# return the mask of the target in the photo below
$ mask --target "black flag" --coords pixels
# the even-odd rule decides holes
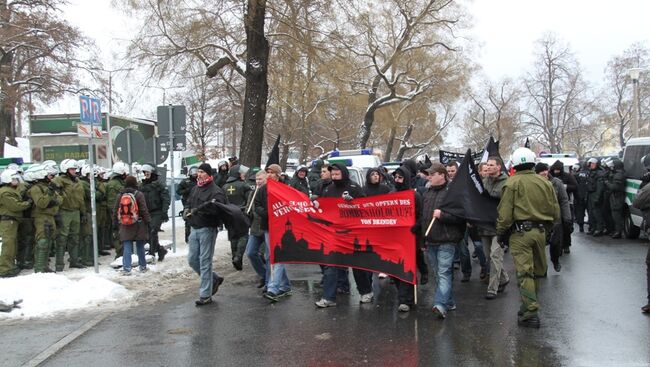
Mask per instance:
[[[530,149],[530,142],[528,137],[527,137],[525,142],[524,147]]]
[[[481,162],[487,162],[488,158],[493,156],[500,158],[502,162],[501,169],[502,172],[508,174],[508,172],[499,152],[499,142],[494,140],[494,139],[491,135],[487,143],[482,157]]]
[[[487,194],[484,189],[481,179],[471,158],[472,157],[471,150],[468,150],[459,168],[456,176],[452,182],[448,185],[448,192],[444,200],[440,205],[440,209],[455,216],[460,217],[472,222],[481,222],[492,223],[496,222],[498,201]]]
[[[271,151],[268,155],[268,158],[266,163],[266,167],[267,167],[272,164],[280,164],[279,153],[280,134],[278,136],[273,147]]]

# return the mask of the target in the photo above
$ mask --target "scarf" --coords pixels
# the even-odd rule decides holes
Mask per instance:
[[[197,185],[200,187],[202,187],[213,182],[213,176],[208,176],[208,177],[202,180],[201,179],[197,179]]]

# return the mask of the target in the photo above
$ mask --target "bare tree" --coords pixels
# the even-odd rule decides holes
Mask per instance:
[[[630,125],[633,114],[632,109],[634,105],[633,100],[632,80],[630,79],[628,71],[632,68],[646,68],[650,67],[650,51],[641,44],[634,44],[620,55],[615,56],[609,61],[605,70],[606,86],[604,92],[605,97],[607,118],[611,121],[616,128],[619,142],[621,149],[625,146],[628,138],[632,136]]]
[[[470,105],[464,124],[463,139],[465,145],[472,147],[482,147],[489,136],[493,136],[498,141],[503,152],[509,152],[516,146],[522,146],[522,127],[520,123],[520,108],[521,92],[512,80],[506,78],[495,83],[487,81],[477,90],[469,93]]]
[[[65,4],[65,0],[28,0],[14,1],[0,0],[0,156],[4,154],[4,142],[7,137],[10,144],[16,144],[16,107],[32,105],[23,100],[26,96],[42,102],[50,102],[66,93],[96,93],[81,86],[79,75],[90,71],[91,65],[97,66],[90,42],[84,38],[78,30],[61,19],[61,6]],[[86,59],[78,55],[88,55]]]
[[[548,147],[554,153],[561,152],[565,147],[565,136],[573,129],[572,124],[582,120],[593,111],[587,92],[588,87],[582,76],[580,66],[568,47],[559,40],[552,34],[547,34],[538,41],[534,69],[524,80],[525,97],[527,102],[523,112],[523,120],[530,132],[539,136],[539,141]]]

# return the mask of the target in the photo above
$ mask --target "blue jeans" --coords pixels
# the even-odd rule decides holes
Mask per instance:
[[[337,267],[327,266],[323,266],[323,298],[329,301],[335,302],[336,300],[337,288],[341,288],[342,290],[349,291],[350,287],[348,277],[348,268]]]
[[[284,264],[270,264],[270,242],[268,230],[264,232],[265,240],[266,252],[265,256],[268,264],[266,274],[266,279],[267,291],[277,294],[281,291],[290,291],[291,289],[290,281],[287,275],[286,268]],[[272,270],[273,274],[270,274]]]
[[[213,279],[212,262],[216,238],[218,231],[216,227],[206,227],[202,228],[192,228],[189,238],[188,249],[188,262],[190,266],[200,277],[200,286],[199,293],[200,297],[205,298],[211,297],[212,291]]]
[[[123,242],[123,271],[131,271],[132,265],[132,258],[131,258],[133,251],[133,241],[129,240]],[[145,269],[147,264],[146,265],[145,251],[144,246],[145,244],[143,240],[135,240],[136,247],[136,251],[138,258],[138,264],[141,269]]]
[[[429,264],[432,270],[436,272],[437,285],[434,298],[434,306],[445,312],[450,307],[455,305],[452,288],[453,262],[455,253],[456,243],[444,243],[433,245],[429,244],[427,249]]]
[[[256,236],[251,234],[248,238],[245,253],[249,260],[254,270],[261,279],[266,280],[267,267],[265,262],[262,245],[266,242],[264,236]]]
[[[474,249],[480,264],[481,268],[485,270],[486,273],[489,273],[489,262],[487,261],[485,253],[483,249],[483,245],[482,241],[472,241],[474,245]]]

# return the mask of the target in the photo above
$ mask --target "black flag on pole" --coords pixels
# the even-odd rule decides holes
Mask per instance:
[[[440,205],[440,209],[444,211],[472,222],[483,222],[492,223],[496,222],[498,201],[490,196],[486,193],[479,175],[472,159],[471,150],[468,150],[459,168],[456,176],[452,182],[448,185],[448,192],[444,200]]]
[[[268,155],[268,160],[267,158],[266,167],[267,167],[272,164],[280,164],[279,151],[280,136],[279,134],[272,149]]]

